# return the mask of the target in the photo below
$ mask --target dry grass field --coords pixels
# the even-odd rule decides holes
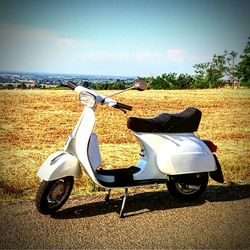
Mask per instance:
[[[142,92],[136,91],[131,91],[117,97],[118,101],[133,105],[133,111],[126,113],[107,107],[100,107],[97,111],[97,121],[95,129],[99,137],[102,159],[104,168],[119,167],[125,167],[133,165],[139,157],[139,148],[132,134],[126,127],[127,116],[139,116],[144,117],[153,116],[161,112],[178,112],[189,106],[197,107],[204,113],[197,135],[205,139],[212,139],[218,146],[218,156],[224,172],[226,182],[250,182],[250,89],[237,90],[225,89],[214,89],[212,90],[180,90],[162,91],[150,90]],[[68,135],[73,128],[83,108],[78,99],[78,94],[68,90],[1,90],[0,96],[0,199],[9,199],[34,197],[39,183],[36,173],[42,162],[54,151],[61,150]],[[75,182],[74,194],[86,192],[92,192],[95,188],[84,173],[83,178]],[[102,91],[104,95],[112,91]]]

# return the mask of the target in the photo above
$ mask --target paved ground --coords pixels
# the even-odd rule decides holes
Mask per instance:
[[[245,248],[250,249],[250,185],[242,185],[240,186],[214,186],[209,188],[204,197],[194,203],[181,203],[176,201],[166,192],[152,192],[130,195],[127,202],[125,219],[119,219],[119,209],[122,201],[118,196],[114,197],[108,207],[104,204],[102,196],[90,197],[72,197],[63,208],[53,216],[44,216],[37,212],[32,201],[8,203],[0,202],[0,248],[103,248],[127,248],[131,249],[140,248],[148,249],[157,248],[215,248],[234,249]]]

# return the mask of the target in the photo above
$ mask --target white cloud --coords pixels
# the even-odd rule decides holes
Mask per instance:
[[[61,72],[65,71],[69,68],[74,72],[76,56],[75,55],[94,45],[91,41],[76,39],[64,36],[57,32],[51,30],[34,27],[6,24],[0,24],[0,70],[12,70],[35,71]]]
[[[63,36],[60,34],[51,30],[44,29],[35,27],[7,24],[0,24],[0,40],[2,45],[9,46],[14,45],[17,47],[24,44],[28,47],[34,43],[40,46],[45,46],[61,48],[68,48],[72,47],[83,48],[93,45],[93,43],[87,40],[74,39]]]
[[[140,51],[133,52],[129,51],[93,51],[82,53],[83,54],[77,56],[79,60],[101,61],[118,61],[133,62],[131,61],[141,64],[151,64],[159,61],[166,60],[166,56],[164,52],[152,51],[147,50],[144,50]]]
[[[0,24],[0,69],[5,70],[24,70],[28,71],[69,72],[101,73],[114,74],[120,73],[125,74],[136,74],[142,72],[167,72],[171,70],[172,64],[176,67],[183,64],[184,56],[186,61],[188,59],[183,49],[179,48],[156,50],[145,49],[131,50],[127,49],[121,50],[110,50],[104,47],[100,40],[98,44],[88,40],[76,39],[64,36],[57,32],[51,30],[34,27],[6,24]],[[174,61],[179,64],[173,64]]]
[[[135,56],[137,61],[142,63],[146,63],[154,61],[161,58],[164,55],[161,53],[156,51],[152,51],[144,50],[145,51],[140,51],[135,53]]]
[[[132,52],[133,51],[91,51],[83,53],[77,57],[81,60],[100,61],[131,61],[136,62],[140,64],[150,64],[171,61],[178,62],[182,62],[184,59],[185,54],[183,49],[179,48],[175,48],[177,49],[169,49],[166,51],[156,51],[144,50]]]
[[[167,49],[166,54],[167,54],[167,58],[172,61],[177,62],[182,62],[184,59],[184,50],[180,48],[173,48],[171,49]]]
[[[126,60],[130,60],[132,55],[131,53],[124,51],[90,51],[78,55],[77,57],[79,60],[98,61],[113,61],[120,60],[118,61]]]
[[[94,44],[89,41],[85,40],[80,40],[68,38],[62,37],[56,37],[55,41],[58,46],[63,48],[68,47],[87,48],[85,47],[91,46]]]

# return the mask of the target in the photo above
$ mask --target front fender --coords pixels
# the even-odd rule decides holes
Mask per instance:
[[[81,177],[82,174],[79,162],[77,158],[67,152],[63,151],[58,151],[47,158],[38,171],[37,176],[43,180],[47,181],[51,181],[57,179],[68,176]]]

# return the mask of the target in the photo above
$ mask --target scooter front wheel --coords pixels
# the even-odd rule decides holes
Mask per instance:
[[[188,175],[188,180],[187,182],[186,177],[187,176],[183,175],[172,177],[171,176],[168,182],[167,180],[167,188],[171,195],[180,200],[187,201],[191,201],[196,199],[201,195],[202,195],[206,188],[208,183],[208,173],[200,173],[196,174]]]
[[[73,187],[74,181],[74,177],[72,176],[68,176],[56,180],[50,181],[42,181],[39,187],[36,198],[36,207],[39,212],[46,215],[51,214],[55,212],[61,208],[65,203],[69,197]]]

